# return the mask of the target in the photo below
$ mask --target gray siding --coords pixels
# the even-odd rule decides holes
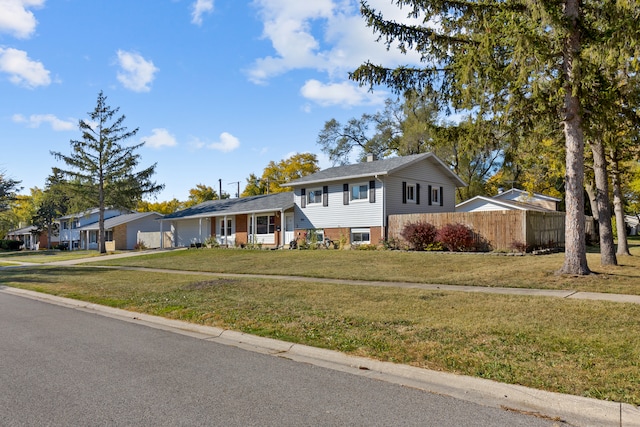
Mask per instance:
[[[158,232],[159,234],[160,228],[160,220],[159,222],[160,215],[155,215],[147,217],[127,223],[127,241],[126,245],[127,249],[133,249],[136,244],[137,244],[138,232]]]
[[[428,159],[403,169],[385,178],[387,203],[387,215],[398,214],[451,212],[455,211],[455,184],[433,163]],[[420,184],[419,204],[412,202],[403,203],[403,182],[413,185]],[[440,205],[440,201],[429,204],[429,198],[428,191],[430,185],[433,189],[442,187],[443,205]]]
[[[370,203],[369,200],[350,201],[348,205],[343,205],[343,184],[364,184],[368,185],[372,178],[353,180],[346,180],[342,182],[335,182],[328,185],[328,206],[323,206],[323,203],[308,205],[302,209],[302,203],[301,188],[295,188],[295,229],[308,229],[374,227],[383,225],[383,190],[380,181],[375,180],[375,203]],[[305,188],[307,195],[310,190],[317,189],[322,189],[322,185],[311,185]]]
[[[210,222],[207,218],[203,218],[200,229],[200,219],[176,221],[171,222],[174,228],[175,244],[177,247],[188,246],[192,243],[202,243],[211,235],[210,226]]]

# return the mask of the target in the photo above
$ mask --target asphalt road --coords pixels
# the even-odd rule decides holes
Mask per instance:
[[[526,415],[483,406],[388,383],[241,349],[83,311],[0,293],[0,426],[200,426],[529,426],[552,426],[558,423]]]

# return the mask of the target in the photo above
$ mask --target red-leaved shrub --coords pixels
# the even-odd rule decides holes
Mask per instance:
[[[401,235],[409,244],[412,250],[421,251],[434,242],[437,232],[436,227],[429,223],[420,221],[422,222],[410,223],[404,226]]]
[[[436,240],[449,250],[454,252],[470,250],[474,248],[475,244],[474,233],[470,228],[463,224],[455,223],[457,224],[448,224],[441,228],[437,233]]]

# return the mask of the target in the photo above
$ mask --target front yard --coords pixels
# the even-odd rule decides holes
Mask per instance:
[[[575,290],[580,291],[617,293],[640,295],[640,242],[633,240],[631,249],[634,256],[619,257],[619,267],[601,267],[598,253],[588,253],[589,266],[597,274],[579,278],[555,275],[563,263],[563,253],[535,256],[503,256],[483,254],[460,254],[424,252],[339,250],[282,250],[278,251],[207,249],[179,251],[108,261],[96,261],[100,264],[174,269],[211,272],[302,276],[306,277],[409,282],[455,285]]]
[[[0,285],[34,290],[110,306],[239,331],[398,363],[480,377],[547,390],[640,405],[640,305],[564,299],[333,284],[280,278],[222,277],[104,269],[89,266],[77,267],[32,266],[2,270]],[[633,247],[634,257],[620,257],[621,267],[599,268],[599,254],[589,254],[590,267],[599,273],[582,279],[554,275],[562,263],[562,254],[519,257],[422,253],[320,250],[312,251],[275,251],[207,249],[177,251],[109,261],[96,259],[98,263],[212,272],[241,273],[475,285],[564,289],[640,294],[640,246]],[[58,254],[41,256],[59,260]]]

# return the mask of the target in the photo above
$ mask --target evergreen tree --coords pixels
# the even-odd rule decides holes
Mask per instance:
[[[0,171],[0,212],[5,210],[9,208],[9,203],[14,200],[16,196],[16,192],[20,190],[19,186],[20,182],[7,177],[4,172]]]
[[[145,194],[153,194],[162,190],[164,186],[151,181],[156,164],[139,171],[134,170],[138,165],[141,156],[135,152],[145,143],[124,146],[122,142],[136,135],[138,129],[129,132],[123,124],[126,116],[115,117],[120,108],[112,108],[106,104],[106,98],[101,90],[98,96],[95,109],[88,114],[91,121],[80,120],[79,126],[83,139],[70,141],[71,154],[67,155],[57,152],[51,152],[55,158],[64,162],[70,169],[58,170],[67,177],[74,190],[86,203],[99,208],[99,226],[98,241],[100,253],[106,253],[105,242],[104,217],[105,208],[110,207],[133,209]]]
[[[361,10],[368,23],[390,48],[395,43],[402,51],[415,50],[421,55],[423,66],[388,68],[367,62],[352,73],[351,78],[363,84],[388,86],[401,93],[408,89],[431,90],[441,95],[443,103],[450,103],[454,108],[479,109],[495,118],[510,121],[517,116],[524,127],[529,127],[542,116],[553,117],[561,124],[565,145],[565,202],[567,214],[565,234],[565,259],[560,273],[583,275],[590,273],[586,258],[584,203],[584,140],[587,98],[599,86],[598,70],[615,68],[629,70],[637,65],[640,5],[636,2],[604,2],[593,0],[508,0],[504,1],[394,0],[397,7],[408,7],[410,17],[421,19],[422,25],[405,24],[389,20],[365,2],[361,2]]]

